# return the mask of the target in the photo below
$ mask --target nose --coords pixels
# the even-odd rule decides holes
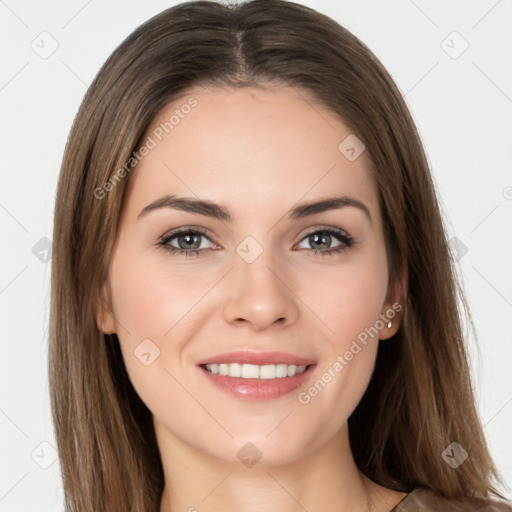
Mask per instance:
[[[226,321],[236,325],[249,325],[257,332],[268,328],[273,325],[284,327],[293,323],[297,320],[299,313],[296,296],[293,291],[293,283],[288,279],[272,264],[273,269],[268,265],[269,261],[265,258],[263,253],[255,262],[248,263],[240,259],[235,266],[226,285],[228,289],[228,296],[223,309],[223,314]]]

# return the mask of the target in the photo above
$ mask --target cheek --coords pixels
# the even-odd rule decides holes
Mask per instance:
[[[305,301],[321,320],[318,324],[326,334],[327,343],[323,343],[321,358],[322,362],[317,369],[316,377],[311,386],[303,390],[297,400],[310,413],[320,417],[327,427],[334,429],[346,420],[357,406],[367,387],[373,372],[378,348],[378,335],[376,331],[383,323],[378,323],[387,292],[387,269],[386,262],[376,250],[376,257],[369,259],[361,259],[349,265],[340,265],[334,272],[332,268],[315,273],[314,287],[310,286],[304,289],[302,296],[307,297]]]
[[[117,319],[134,338],[150,338],[161,339],[167,336],[180,323],[186,320],[188,316],[193,317],[195,304],[204,296],[217,280],[217,276],[212,276],[211,270],[204,276],[197,272],[193,273],[184,265],[181,267],[166,260],[165,255],[151,255],[120,259],[112,266],[111,279],[114,294]]]
[[[377,257],[370,259],[361,259],[360,261],[316,271],[310,274],[310,279],[305,278],[306,274],[301,279],[301,290],[298,294],[311,311],[315,314],[319,325],[331,341],[332,349],[341,350],[367,328],[374,326],[380,315],[385,301],[387,290],[387,269],[385,260]]]
[[[143,402],[154,413],[161,413],[172,401],[173,407],[185,409],[190,399],[173,378],[175,375],[180,383],[182,379],[176,370],[186,342],[186,337],[180,338],[179,334],[186,324],[187,313],[194,302],[195,295],[191,289],[173,279],[172,285],[155,270],[138,266],[140,270],[117,276],[118,280],[112,279],[112,285],[116,298],[116,312],[118,316],[118,337],[125,367],[132,385]]]
[[[162,338],[186,312],[186,306],[189,301],[183,295],[190,292],[173,279],[172,283],[165,274],[165,267],[157,266],[147,257],[133,249],[128,243],[120,243],[114,254],[110,274],[110,280],[113,297],[113,304],[117,326],[117,333],[126,368],[136,388],[155,377],[155,369],[161,366],[163,351]],[[149,361],[153,361],[148,367],[143,363]]]

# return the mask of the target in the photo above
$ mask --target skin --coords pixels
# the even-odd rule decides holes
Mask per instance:
[[[367,153],[350,162],[337,147],[351,132],[335,114],[316,103],[307,91],[275,85],[264,88],[198,88],[164,108],[148,131],[148,135],[193,96],[198,103],[143,159],[130,176],[103,299],[106,309],[97,312],[102,331],[118,335],[126,367],[136,391],[151,411],[166,478],[160,512],[237,510],[252,511],[388,511],[406,495],[370,482],[355,466],[348,439],[347,420],[366,390],[376,359],[378,340],[391,337],[399,327],[400,313],[395,316],[391,329],[386,326],[305,406],[297,401],[297,390],[275,400],[243,401],[214,387],[196,364],[199,360],[222,352],[243,349],[259,352],[278,350],[318,361],[304,389],[310,386],[348,349],[359,334],[403,298],[388,286],[388,265],[376,187],[370,175]],[[235,219],[230,222],[169,208],[160,208],[138,217],[144,207],[165,194],[205,199],[224,205]],[[179,227],[200,227],[207,231],[207,238],[200,238],[203,256],[176,255],[157,245],[160,237]],[[347,195],[367,205],[372,221],[358,208],[348,206],[293,220],[286,215],[297,204],[336,195]],[[321,228],[336,228],[349,234],[356,243],[337,254],[314,254],[310,233]],[[161,354],[147,367],[133,354],[143,339],[151,339]],[[235,250],[248,235],[255,239],[264,252],[249,264]],[[241,463],[236,453],[250,441],[263,455],[252,468]],[[341,245],[333,236],[322,251]],[[178,237],[168,243],[180,248]]]

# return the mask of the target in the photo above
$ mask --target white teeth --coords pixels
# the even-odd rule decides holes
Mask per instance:
[[[284,364],[279,364],[275,366],[275,375],[278,379],[279,378],[287,377],[288,369],[288,365]]]
[[[241,373],[241,377],[244,378],[259,378],[260,368],[259,366],[250,364],[243,364],[242,366]]]
[[[241,377],[242,375],[242,365],[238,363],[233,363],[229,365],[228,366],[228,374],[233,377]]]
[[[301,374],[305,371],[306,366],[302,366],[281,364],[276,365],[272,364],[259,366],[258,365],[234,363],[222,363],[220,364],[205,364],[206,369],[212,373],[222,375],[220,376],[240,377],[248,379],[255,378],[265,380],[269,380],[277,378],[283,378]]]
[[[256,379],[258,377],[261,379],[275,379],[277,375],[276,365],[262,365],[259,369],[259,375],[256,375]]]

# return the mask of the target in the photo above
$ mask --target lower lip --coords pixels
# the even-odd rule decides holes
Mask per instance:
[[[213,384],[225,392],[240,399],[251,400],[267,400],[279,398],[287,394],[304,385],[309,378],[315,365],[310,365],[303,373],[290,377],[279,378],[266,380],[264,379],[247,379],[238,377],[222,376],[218,374],[214,374],[202,367],[199,368]]]

